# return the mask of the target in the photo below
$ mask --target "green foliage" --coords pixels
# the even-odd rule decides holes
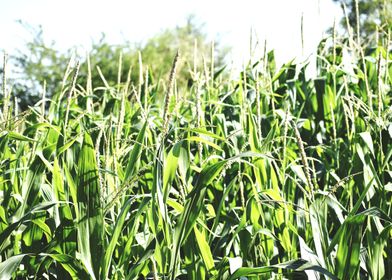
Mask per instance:
[[[181,74],[177,82],[186,85],[194,83],[195,76],[189,70],[201,71],[203,66],[202,62],[198,69],[194,69],[194,50],[195,42],[197,47],[196,58],[200,63],[204,59],[206,66],[211,64],[211,52],[214,52],[216,68],[222,67],[228,48],[220,48],[216,42],[214,50],[203,30],[203,26],[197,24],[191,15],[185,25],[165,30],[143,43],[132,43],[127,41],[119,45],[112,45],[107,42],[104,33],[99,41],[93,43],[87,58],[85,54],[78,53],[77,48],[61,52],[57,50],[53,42],[48,44],[44,39],[42,27],[34,28],[26,25],[33,37],[32,41],[27,43],[25,49],[12,56],[11,60],[19,73],[13,81],[13,88],[14,96],[18,99],[18,103],[23,111],[39,101],[45,86],[46,95],[47,99],[63,91],[67,85],[63,83],[63,77],[68,75],[68,65],[72,54],[77,55],[75,59],[80,60],[82,64],[78,81],[80,86],[87,90],[95,89],[106,86],[107,81],[111,87],[117,84],[125,83],[128,75],[135,84],[139,81],[143,83],[146,78],[158,84],[159,80],[168,78],[166,76],[170,69],[172,58],[177,50],[181,50],[181,55],[183,62],[178,70]],[[121,59],[121,69],[117,68]],[[100,91],[96,91],[96,95],[100,96]],[[101,72],[95,71],[98,66]],[[141,60],[144,65],[140,65]],[[145,69],[141,73],[140,69]],[[91,77],[87,77],[90,72]],[[89,71],[89,67],[93,70]]]
[[[18,50],[17,53],[10,57],[10,62],[14,64],[17,74],[13,78],[12,85],[13,96],[18,99],[18,103],[22,110],[26,109],[40,100],[44,86],[48,93],[52,94],[61,88],[62,81],[68,61],[71,55],[71,50],[63,53],[56,50],[53,42],[48,43],[44,40],[42,28],[40,27],[35,28],[22,23],[34,39],[26,43],[23,50]]]
[[[64,89],[54,95],[47,107],[34,107],[20,115],[3,101],[1,120],[0,150],[0,279],[45,278],[88,279],[306,279],[392,279],[392,203],[392,77],[392,56],[387,45],[362,51],[353,49],[346,37],[322,40],[319,47],[316,78],[308,78],[306,71],[308,63],[289,62],[281,67],[276,66],[272,50],[244,70],[237,79],[229,80],[211,59],[205,67],[200,60],[191,70],[192,84],[156,79],[119,79],[117,73],[125,69],[125,55],[114,70],[114,61],[99,61],[113,65],[107,76],[82,62],[80,74],[70,66],[64,79]],[[181,77],[184,66],[175,65],[164,74],[149,66],[149,76],[168,76],[178,66],[177,78]],[[113,54],[113,49],[106,45],[99,53]],[[147,72],[142,53],[141,73]],[[103,76],[97,85],[93,75]]]
[[[335,2],[339,2],[343,6],[344,4],[347,14],[347,19],[343,18],[341,21],[341,26],[347,30],[347,20],[351,28],[353,28],[352,32],[356,33],[359,21],[360,35],[364,39],[370,40],[375,43],[377,32],[379,37],[388,37],[388,33],[390,33],[392,29],[392,2],[388,0],[334,0]],[[359,20],[357,19],[356,6],[358,2]]]

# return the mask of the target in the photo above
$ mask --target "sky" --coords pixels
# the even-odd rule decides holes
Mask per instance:
[[[184,25],[188,16],[193,14],[199,23],[204,23],[204,30],[208,36],[209,40],[219,41],[221,45],[227,45],[233,47],[228,59],[236,65],[241,65],[249,56],[249,46],[251,29],[253,34],[253,42],[259,41],[261,47],[266,39],[268,49],[275,49],[277,61],[281,64],[294,58],[303,59],[314,53],[319,40],[325,35],[325,30],[333,25],[334,19],[339,20],[342,14],[340,7],[331,0],[243,0],[239,1],[225,0],[142,0],[113,0],[109,1],[97,0],[0,0],[0,49],[12,54],[17,49],[23,49],[23,45],[32,39],[32,35],[17,21],[20,20],[32,26],[42,25],[44,37],[48,42],[55,41],[57,49],[64,50],[75,46],[83,50],[88,50],[93,40],[98,41],[102,33],[106,33],[106,38],[109,43],[119,44],[125,41],[136,42],[141,42],[157,34],[164,29]],[[304,26],[304,52],[302,52],[301,37],[301,18],[302,14]]]

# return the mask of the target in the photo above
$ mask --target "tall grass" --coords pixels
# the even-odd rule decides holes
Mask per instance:
[[[262,59],[253,58],[237,79],[228,79],[225,70],[206,64],[203,72],[197,72],[197,51],[192,74],[194,81],[190,89],[175,84],[178,55],[174,55],[173,69],[166,80],[158,80],[139,59],[140,80],[133,84],[130,79],[119,76],[114,86],[102,76],[105,86],[95,89],[91,79],[85,84],[78,84],[79,63],[67,70],[62,91],[40,104],[19,115],[11,105],[12,95],[3,79],[2,129],[0,139],[0,279],[44,278],[49,279],[208,279],[303,279],[392,279],[391,215],[392,167],[392,128],[391,93],[392,71],[390,42],[382,42],[374,49],[360,50],[335,35],[322,41],[319,48],[316,79],[306,76],[307,63],[288,63],[276,69],[273,52],[266,52]],[[88,78],[93,70],[87,60]]]

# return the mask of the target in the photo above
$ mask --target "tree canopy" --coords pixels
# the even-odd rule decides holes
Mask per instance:
[[[220,47],[218,43],[211,43],[203,31],[203,25],[197,24],[194,17],[190,15],[185,25],[164,30],[143,43],[126,41],[117,45],[110,44],[103,33],[100,40],[93,42],[91,50],[88,54],[78,52],[76,48],[60,51],[56,47],[54,42],[46,43],[42,27],[30,28],[34,38],[27,43],[25,49],[10,57],[12,63],[16,66],[17,72],[12,83],[12,95],[16,97],[20,107],[24,109],[36,103],[40,98],[45,86],[46,96],[49,97],[65,88],[64,77],[69,69],[71,56],[81,63],[78,84],[86,88],[89,74],[93,88],[104,86],[104,83],[117,84],[119,80],[125,82],[128,73],[133,81],[138,82],[146,76],[150,79],[167,78],[173,58],[178,49],[181,54],[181,63],[178,70],[181,74],[178,83],[190,86],[193,82],[192,71],[194,67],[195,54],[199,70],[204,64],[209,65],[214,58],[215,67],[222,67],[224,63],[224,58],[227,53],[228,48]],[[118,67],[121,59],[121,68]]]
[[[392,28],[392,1],[388,0],[334,0],[334,2],[339,2],[346,11],[347,18],[341,18],[341,26],[347,30],[347,20],[350,26],[356,33],[359,22],[359,35],[363,38],[371,42],[375,42],[377,40],[377,36],[387,37]],[[359,18],[357,18],[357,7],[358,11]]]

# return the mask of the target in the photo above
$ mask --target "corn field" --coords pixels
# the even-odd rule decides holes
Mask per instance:
[[[289,62],[280,68],[276,67],[273,52],[265,52],[260,59],[252,58],[236,78],[230,77],[227,69],[215,69],[213,57],[208,65],[198,65],[197,59],[189,69],[193,84],[187,86],[177,83],[176,67],[182,63],[181,54],[173,55],[173,68],[166,76],[158,79],[141,62],[130,70],[128,77],[118,76],[117,81],[108,81],[102,76],[105,87],[95,87],[90,78],[86,84],[78,84],[79,68],[87,67],[87,78],[97,69],[71,61],[65,74],[62,89],[49,100],[43,92],[41,101],[25,112],[18,112],[7,78],[7,58],[3,66],[0,150],[0,279],[313,279],[392,279],[392,273],[392,108],[392,67],[391,42],[386,40],[376,48],[363,48],[352,40],[333,37],[320,42],[317,59],[317,78],[309,78],[306,72],[309,63]],[[131,81],[131,71],[139,71],[139,81]],[[118,63],[119,73],[122,66],[121,56]]]

